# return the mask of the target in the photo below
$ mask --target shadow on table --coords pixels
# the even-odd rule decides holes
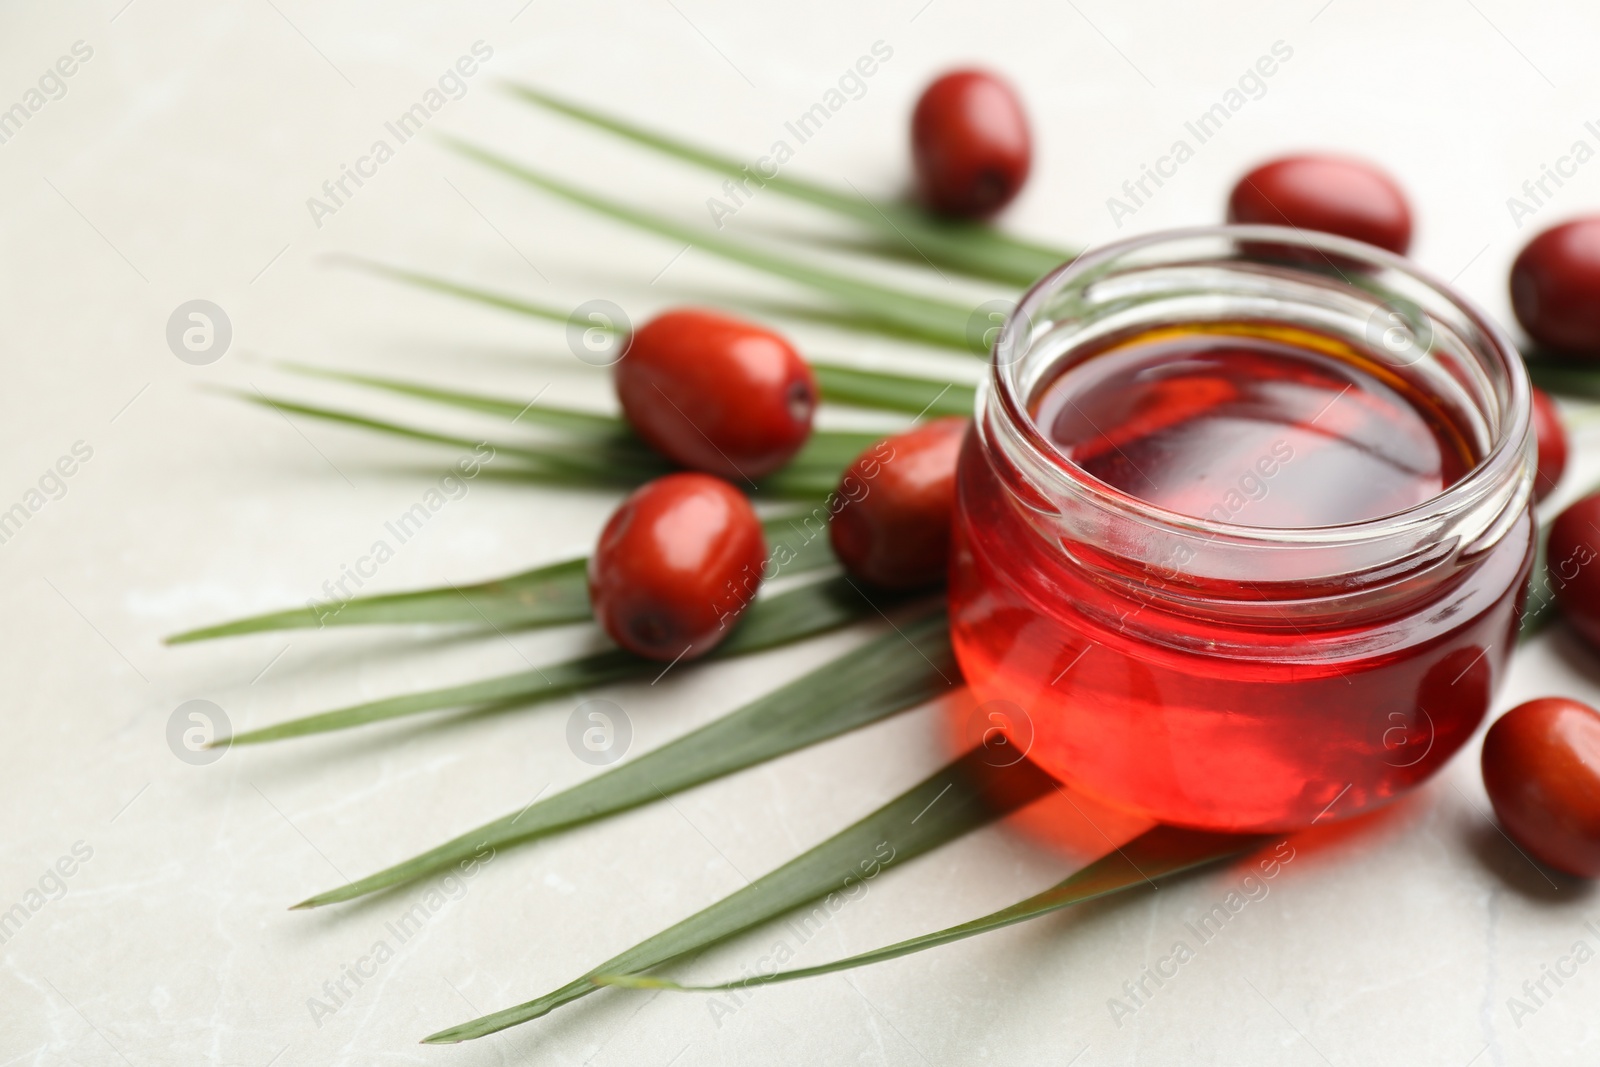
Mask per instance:
[[[1543,902],[1569,904],[1590,898],[1594,895],[1594,882],[1563,873],[1538,862],[1510,840],[1497,823],[1487,823],[1479,821],[1468,832],[1468,844],[1475,856],[1508,887],[1526,898]]]

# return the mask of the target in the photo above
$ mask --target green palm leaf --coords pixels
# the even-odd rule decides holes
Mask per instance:
[[[635,678],[647,678],[665,673],[667,665],[614,648],[548,666],[479,681],[377,700],[299,718],[217,740],[214,744],[251,744],[335,731],[424,713],[454,709],[501,709],[531,704],[590,687]],[[700,662],[750,653],[789,643],[838,628],[881,611],[845,577],[813,583],[757,600],[743,615],[732,635]]]
[[[769,178],[751,174],[748,166],[728,157],[547,94],[526,85],[511,85],[509,90],[521,99],[672,157],[736,180],[752,180],[758,186],[850,218],[878,232],[884,248],[968,274],[1024,287],[1076,254],[1003,235],[990,227],[938,218],[903,204],[874,202],[858,192],[844,192],[816,182],[779,174]]]
[[[485,445],[518,463],[512,471],[485,467],[479,476],[519,478],[562,486],[600,488],[630,488],[677,469],[629,433],[620,419],[590,414],[591,420],[610,419],[617,432],[581,441],[582,447],[517,444],[440,433],[366,415],[255,393],[223,390],[239,398],[287,414],[292,413],[410,439],[471,451]],[[883,434],[851,431],[817,431],[788,465],[750,485],[757,493],[782,499],[813,501],[823,499],[836,488],[844,469],[862,451],[882,438]],[[546,409],[575,414],[571,409]]]
[[[415,397],[446,406],[488,414],[505,416],[514,422],[522,418],[542,422],[548,427],[581,438],[574,443],[586,448],[599,447],[608,458],[618,458],[642,468],[667,463],[635,434],[620,416],[572,408],[458,391],[385,377],[284,364],[296,373],[359,384],[380,390]],[[878,432],[829,430],[815,430],[786,468],[809,472],[826,471],[836,484],[839,473],[864,450],[886,435]],[[887,380],[886,390],[903,383],[909,398],[949,387],[931,380],[858,372],[868,377]],[[270,401],[281,406],[284,401]]]
[[[961,682],[948,637],[947,619],[942,610],[911,623],[833,661],[715,721],[650,752],[555,795],[472,830],[411,859],[295,905],[303,909],[341,902],[402,884],[470,858],[486,847],[497,850],[623,811],[873,723],[954,690]]]
[[[824,397],[833,402],[872,409],[904,412],[921,416],[974,415],[976,387],[968,384],[863,370],[839,365],[813,362],[812,367]]]
[[[281,360],[277,365],[291,373],[358,385],[485,414],[503,416],[514,422],[527,418],[564,432],[601,437],[628,432],[624,421],[615,416],[528,401],[464,392],[396,378],[317,367]],[[837,364],[812,362],[812,367],[825,400],[868,409],[934,415],[972,415],[977,387],[970,384],[860,369]],[[819,440],[840,440],[837,431],[816,431]],[[852,434],[847,439],[860,442],[861,436]]]
[[[491,626],[524,628],[582,622],[592,617],[587,591],[587,559],[571,559],[481,583],[354,598],[345,602],[325,601],[298,608],[266,613],[185,631],[168,637],[164,643],[173,645],[262,632],[342,626],[425,623],[475,623]]]
[[[563,324],[570,322],[571,313],[551,306],[528,301],[521,298],[457,282],[434,275],[386,264],[358,256],[340,254],[327,257],[332,262],[342,264],[418,287],[519,314]]]
[[[541,997],[428,1036],[425,1043],[453,1043],[480,1037],[541,1017],[557,1007],[597,991],[594,976],[642,972],[712,945],[833,892],[850,890],[850,885],[940,846],[1044,795],[1055,783],[1027,759],[1002,769],[985,764],[986,750],[979,749],[951,764],[863,819],[726,898],[608,960],[578,978]]]
[[[806,968],[755,975],[726,982],[702,985],[681,985],[670,980],[641,974],[596,975],[590,980],[600,985],[685,991],[718,991],[824,975],[894,959],[1035,919],[1061,909],[1101,897],[1154,884],[1157,880],[1236,856],[1270,840],[1268,836],[1217,834],[1159,825],[1046,890],[983,917],[846,958]]]
[[[739,242],[589,193],[493,152],[456,139],[446,141],[460,153],[519,180],[618,221],[695,246],[722,257],[799,284],[826,295],[880,323],[932,343],[971,353],[975,350],[967,332],[975,310],[872,283],[861,278],[837,273]]]
[[[333,260],[389,279],[487,306],[531,317],[566,323],[571,317],[550,306],[528,302],[518,297],[411,269],[392,266],[355,256],[339,255]],[[817,322],[856,332],[885,332],[898,337],[908,336],[906,331],[886,327],[881,320],[857,313],[730,297],[731,302],[753,307],[766,314]],[[589,323],[584,328],[616,333],[621,332],[620,328]],[[970,347],[975,351],[983,346],[975,340]]]
[[[1524,350],[1524,360],[1534,384],[1552,394],[1581,399],[1600,400],[1600,363]]]
[[[364,386],[383,392],[411,397],[454,408],[505,418],[513,423],[526,420],[571,435],[604,439],[608,437],[629,436],[625,422],[615,415],[541,403],[538,396],[525,400],[472,393],[392,377],[325,368],[288,361],[278,361],[275,365],[294,374]]]
[[[935,415],[971,415],[975,401],[975,386],[929,378],[863,370],[834,363],[811,361],[823,396],[828,401],[872,409]],[[298,373],[355,383],[406,395],[452,403],[460,407],[517,418],[530,408],[511,399],[463,393],[384,377],[332,370],[284,361],[279,365]],[[415,272],[364,261],[355,261],[365,269],[408,283],[489,305],[543,318],[560,319],[558,311],[524,304],[509,296]],[[559,424],[566,414],[563,410],[545,408],[541,417],[546,423]],[[573,412],[587,419],[598,419],[604,416]],[[572,429],[584,428],[574,419]]]
[[[484,582],[316,603],[304,607],[267,613],[178,633],[165,640],[169,645],[268,631],[379,624],[462,623],[504,628],[528,628],[582,622],[593,617],[587,593],[587,558],[566,560]],[[804,526],[805,514],[780,516],[762,522],[769,553],[788,559],[783,573],[804,573],[835,562],[823,524],[814,518],[815,529]]]
[[[437,432],[369,416],[263,394],[221,390],[240,399],[272,409],[286,415],[291,413],[423,442],[445,445],[470,452],[485,444],[498,456],[507,456],[523,464],[523,475],[555,484],[592,487],[629,487],[671,471],[670,465],[633,442],[618,438],[590,442],[590,448],[543,447],[477,439]]]

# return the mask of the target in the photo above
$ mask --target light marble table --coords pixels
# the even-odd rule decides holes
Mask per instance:
[[[1001,68],[1021,86],[1039,133],[1035,175],[1005,225],[1070,244],[1216,219],[1231,179],[1261,156],[1304,146],[1348,150],[1382,160],[1419,205],[1418,259],[1504,316],[1506,266],[1534,227],[1600,204],[1600,162],[1582,165],[1528,220],[1506,202],[1581,139],[1597,146],[1594,6],[1489,0],[967,4],[959,0],[749,5],[693,0],[316,5],[297,0],[67,2],[0,6],[0,105],[29,111],[0,145],[1,507],[38,505],[0,547],[8,772],[0,778],[0,909],[25,908],[0,945],[0,1064],[628,1063],[1163,1064],[1590,1064],[1600,1061],[1600,964],[1587,963],[1526,1015],[1507,1003],[1581,941],[1600,948],[1600,898],[1572,881],[1553,888],[1487,822],[1473,743],[1432,785],[1358,833],[1324,835],[1133,1014],[1115,1018],[1107,1003],[1239,881],[1238,867],[875,968],[761,991],[731,1013],[698,996],[614,994],[469,1047],[419,1048],[420,1035],[535,995],[766,871],[917,781],[945,758],[934,712],[920,711],[606,823],[507,853],[461,884],[403,944],[388,931],[425,885],[342,911],[288,914],[284,906],[596,772],[565,745],[567,704],[444,727],[413,725],[228,753],[206,766],[175,758],[167,727],[180,704],[209,699],[238,726],[563,657],[592,640],[578,631],[462,641],[437,632],[299,633],[167,649],[160,638],[178,629],[316,597],[434,485],[452,456],[242,404],[219,389],[359,403],[354,390],[288,375],[275,360],[377,370],[520,396],[609,403],[604,377],[571,357],[561,328],[421,294],[339,267],[333,254],[353,253],[495,285],[562,307],[608,297],[636,313],[730,289],[787,300],[791,289],[566,208],[452,155],[433,133],[467,135],[703,226],[718,184],[516,105],[492,83],[514,77],[705,140],[755,162],[878,41],[893,53],[786,165],[890,196],[905,185],[905,116],[920,86],[943,67],[976,60]],[[612,499],[480,479],[363,580],[367,592],[476,580],[587,549]],[[1072,861],[993,829],[888,874],[798,951],[817,962],[987,911],[1060,878]],[[628,709],[641,752],[860,642],[858,632],[603,694]],[[1107,205],[1279,41],[1292,54],[1155,194],[1124,213]],[[1519,653],[1497,710],[1539,693],[1600,697],[1596,660],[1558,628]],[[188,300],[212,301],[232,324],[228,351],[205,366],[175,359],[166,324]],[[723,220],[730,234],[817,223],[766,195]],[[396,950],[329,1013],[312,1002],[383,939]],[[775,928],[712,954],[694,973],[734,971],[783,934]],[[388,130],[467,56],[418,138]],[[839,352],[846,339],[796,327],[807,348]],[[848,342],[865,361],[899,358],[891,344]],[[379,398],[372,409],[422,420],[420,405]],[[1600,463],[1579,460],[1568,487],[1600,477]]]

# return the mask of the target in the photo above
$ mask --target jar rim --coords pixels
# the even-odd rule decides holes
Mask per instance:
[[[1514,341],[1486,312],[1443,280],[1404,257],[1353,239],[1287,227],[1226,224],[1168,229],[1130,237],[1086,251],[1040,278],[1023,296],[996,336],[985,385],[994,391],[1007,418],[1028,449],[1036,453],[1067,485],[1148,525],[1237,542],[1263,542],[1329,545],[1384,539],[1427,527],[1490,496],[1527,463],[1526,450],[1531,427],[1531,381]],[[1078,280],[1133,252],[1159,245],[1209,239],[1287,247],[1320,255],[1332,263],[1346,262],[1398,272],[1443,298],[1484,340],[1509,385],[1502,398],[1493,443],[1480,460],[1464,475],[1432,497],[1404,510],[1355,522],[1309,527],[1261,527],[1194,516],[1163,507],[1113,487],[1080,467],[1036,423],[1021,392],[1018,369],[1033,335],[1033,322],[1049,301]]]

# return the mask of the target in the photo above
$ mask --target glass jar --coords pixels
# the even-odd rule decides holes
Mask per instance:
[[[951,578],[952,639],[968,683],[1010,742],[1075,790],[1164,823],[1231,831],[1280,831],[1377,807],[1422,782],[1466,742],[1482,719],[1511,652],[1534,550],[1530,385],[1516,348],[1480,310],[1407,261],[1356,241],[1271,227],[1229,226],[1152,234],[1102,248],[1059,268],[1032,288],[1000,331],[961,459]],[[1266,352],[1303,348],[1322,371],[1415,399],[1464,457],[1456,472],[1401,509],[1334,523],[1250,523],[1271,509],[1250,501],[1319,503],[1373,489],[1355,443],[1302,419],[1277,443],[1235,478],[1206,469],[1204,453],[1179,458],[1206,475],[1171,487],[1190,503],[1177,511],[1087,471],[1041,413],[1045,404],[1064,412],[1058,382],[1123,380],[1098,371],[1150,338],[1215,346],[1219,335]],[[1369,434],[1402,434],[1359,389],[1333,395]],[[1220,504],[1206,511],[1192,503],[1203,484],[1215,484]],[[1118,453],[1118,425],[1094,426]],[[1357,465],[1328,466],[1323,443]],[[1124,415],[1149,421],[1148,409],[1133,404]]]

